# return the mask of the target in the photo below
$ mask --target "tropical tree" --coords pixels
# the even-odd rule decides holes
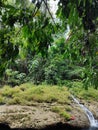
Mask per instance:
[[[43,57],[49,55],[49,57],[52,57],[51,53],[53,53],[53,58],[57,60],[52,60],[48,63],[54,64],[49,66],[45,70],[46,77],[50,76],[52,72],[55,72],[55,77],[52,76],[56,82],[61,77],[59,76],[57,77],[58,73],[62,75],[63,71],[58,69],[56,69],[63,65],[63,61],[67,61],[67,62],[73,71],[74,74],[74,66],[79,68],[79,73],[81,72],[81,76],[80,76],[85,84],[86,89],[88,89],[88,85],[95,84],[95,88],[97,88],[98,80],[98,61],[97,63],[98,57],[98,20],[98,4],[97,0],[59,0],[58,5],[58,9],[56,14],[59,19],[59,23],[55,22],[50,10],[48,4],[47,0],[32,0],[32,3],[28,0],[1,0],[0,3],[0,64],[0,74],[3,74],[7,66],[13,63],[17,57],[26,57],[27,62],[31,64],[35,73],[36,68],[33,63],[33,61],[29,62],[30,59],[34,58],[35,55],[39,53],[42,54]],[[69,25],[70,30],[67,40],[65,36],[62,43],[62,40],[58,42],[53,42],[53,34],[61,33],[61,34],[65,32]],[[37,56],[38,65],[37,63],[37,68],[41,68],[39,63],[42,63]],[[48,74],[49,67],[53,71]],[[47,15],[43,9],[43,4],[45,8]],[[52,50],[50,53],[49,49]],[[57,55],[57,51],[58,53],[60,56]],[[42,72],[43,74],[43,69]],[[44,77],[45,79],[45,74]],[[39,81],[40,77],[38,80]]]
[[[98,4],[97,0],[83,0],[85,1],[79,0],[60,0],[59,3],[59,8],[57,12],[58,17],[63,20],[62,24],[63,28],[67,26],[68,24],[70,27],[70,35],[66,42],[67,43],[66,47],[67,45],[66,55],[69,55],[71,64],[75,64],[75,62],[76,62],[82,66],[85,66],[85,68],[83,72],[84,78],[83,82],[84,81],[86,88],[93,83],[94,84],[95,82],[95,87],[98,87],[97,85],[98,83],[96,79],[98,79],[98,74],[97,76],[98,70],[98,65],[97,61],[98,57],[97,51],[98,53],[98,42],[97,44],[98,38],[98,12]]]
[[[46,55],[47,54],[47,50],[52,40],[52,33],[54,33],[54,29],[49,17],[44,13],[40,10],[40,9],[42,2],[43,1],[39,2],[39,1],[35,4],[32,2],[31,4],[29,0],[14,0],[16,1],[8,0],[4,0],[6,1],[1,0],[0,5],[0,61],[1,65],[0,66],[0,74],[4,74],[3,73],[7,65],[14,61],[18,54],[22,52],[24,52],[25,56],[30,50],[30,54],[31,52],[34,56],[36,52],[37,53],[41,52],[42,55]],[[44,2],[46,5],[48,4]]]

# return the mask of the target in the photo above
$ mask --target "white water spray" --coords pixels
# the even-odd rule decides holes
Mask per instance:
[[[89,110],[82,104],[80,104],[78,100],[72,95],[73,100],[82,108],[82,111],[83,109],[86,114],[88,118],[90,123],[90,127],[89,130],[93,130],[92,127],[94,127],[98,129],[98,120],[96,120],[90,110]]]

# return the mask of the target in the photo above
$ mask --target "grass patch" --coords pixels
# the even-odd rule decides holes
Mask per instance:
[[[32,102],[45,102],[49,103],[56,102],[63,104],[68,103],[71,101],[68,98],[70,94],[67,89],[66,87],[52,86],[46,85],[42,85],[36,86],[30,83],[25,83],[27,84],[23,84],[19,86],[14,87],[6,86],[2,87],[0,90],[0,104],[6,103],[7,104],[14,104],[29,105],[34,103]]]
[[[0,103],[1,105],[5,104],[5,102],[4,97],[0,95]]]
[[[55,106],[51,108],[52,111],[57,113],[61,116],[65,118],[66,121],[67,119],[67,121],[71,119],[71,115],[67,112],[66,111],[64,107],[56,106]]]
[[[91,86],[87,89],[89,90],[85,90],[85,86],[84,88],[82,82],[73,82],[73,87],[70,88],[70,92],[77,97],[82,99],[89,100],[89,101],[92,100],[98,101],[98,90],[97,90],[93,88],[95,87]]]
[[[73,82],[72,85],[73,86],[69,88],[69,91],[67,87],[53,86],[45,85],[41,85],[37,86],[30,83],[26,83],[19,86],[13,87],[7,86],[7,85],[0,88],[0,104],[14,104],[27,105],[31,105],[35,103],[33,102],[43,102],[50,103],[57,102],[59,104],[66,104],[66,112],[67,111],[71,111],[71,110],[70,106],[67,106],[70,102],[70,92],[77,97],[83,99],[92,101],[90,100],[93,100],[98,101],[98,90],[96,90],[92,87],[89,87],[88,90],[85,90],[85,86],[84,88],[82,82]]]
[[[68,114],[68,113],[64,111],[59,114],[66,119],[68,122],[71,118],[70,114]]]

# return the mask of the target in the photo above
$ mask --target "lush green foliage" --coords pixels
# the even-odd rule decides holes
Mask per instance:
[[[84,85],[86,90],[93,85],[97,90],[98,84],[98,12],[98,4],[97,0],[83,0],[85,1],[79,0],[60,0],[58,4],[58,9],[56,14],[59,19],[59,22],[54,21],[47,3],[45,0],[38,1],[36,0],[31,3],[29,0],[1,0],[0,5],[0,75],[2,75],[1,80],[0,78],[2,84],[9,84],[13,86],[21,84],[25,82],[30,81],[36,84],[40,84],[44,82],[50,84],[60,84],[58,85],[67,84],[69,87],[70,85],[69,81],[80,80]],[[69,34],[65,35],[64,34],[69,25]],[[45,5],[46,12],[42,11]]]
[[[0,70],[1,75],[4,71],[6,66],[15,60],[15,59],[19,53],[25,56],[30,55],[27,53],[34,55],[39,52],[41,52],[42,55],[47,55],[47,52],[48,48],[52,41],[52,35],[54,32],[54,28],[51,21],[50,22],[50,18],[40,10],[39,11],[39,7],[36,12],[35,8],[36,10],[36,6],[32,3],[31,3],[27,0],[20,1],[22,0],[11,1],[13,0],[9,1],[5,0],[5,1],[2,0],[0,4],[1,4],[0,9],[0,50],[0,64],[1,62],[0,69]]]
[[[97,64],[98,57],[97,53],[98,49],[98,42],[97,44],[98,38],[98,24],[97,26],[98,20],[98,13],[97,15],[98,9],[98,4],[97,0],[91,1],[93,0],[83,0],[85,1],[79,0],[60,0],[59,4],[59,8],[57,12],[58,18],[59,16],[61,20],[62,19],[63,23],[62,21],[63,27],[67,24],[71,27],[69,39],[68,37],[67,42],[67,53],[70,58],[70,60],[71,64],[80,65],[78,66],[84,67],[83,75],[83,82],[85,83],[85,87],[87,90],[89,85],[94,84],[96,89],[98,86],[98,79],[98,62]],[[68,52],[69,50],[69,54]]]

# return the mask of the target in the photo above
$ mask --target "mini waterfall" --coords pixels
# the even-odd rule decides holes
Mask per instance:
[[[89,109],[88,111],[88,107],[87,109],[83,104],[80,104],[78,100],[72,95],[73,100],[82,108],[82,111],[83,109],[86,114],[89,120],[90,124],[90,128],[87,130],[95,130],[97,128],[98,130],[98,120],[95,120],[93,115]]]

